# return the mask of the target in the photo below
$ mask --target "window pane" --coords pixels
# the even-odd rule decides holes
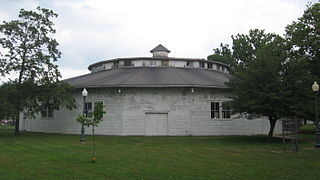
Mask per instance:
[[[215,106],[214,110],[219,112],[219,102],[215,102]]]
[[[220,118],[219,113],[219,111],[215,111],[215,113],[213,114],[215,114],[214,118]]]
[[[124,66],[132,66],[132,60],[125,60],[124,62]]]
[[[41,111],[41,117],[43,118],[47,117],[47,115],[46,111]]]
[[[230,118],[231,112],[232,111],[227,111],[227,113],[226,118]]]
[[[49,110],[48,113],[48,117],[53,117],[53,110]]]
[[[219,104],[221,103],[217,102],[211,102],[211,118],[220,118],[220,113]]]
[[[229,102],[224,102],[222,105],[222,112],[223,118],[230,118],[231,116],[231,106]]]
[[[90,111],[88,110],[92,110],[92,103],[90,102],[86,103],[85,104],[85,110]]]
[[[217,111],[211,111],[211,118],[219,118],[219,112]]]

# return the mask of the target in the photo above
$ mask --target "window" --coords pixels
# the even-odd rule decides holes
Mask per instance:
[[[42,103],[41,108],[41,117],[44,118],[52,118],[53,116],[53,110],[52,106],[48,103]]]
[[[84,112],[85,116],[92,116],[92,114],[94,110],[94,105],[98,103],[102,103],[103,105],[103,101],[97,101],[95,102],[87,102],[85,103]]]
[[[211,118],[214,119],[230,119],[231,117],[232,109],[230,103],[226,102],[211,102]]]
[[[208,63],[208,68],[211,69],[213,68],[212,63]]]
[[[187,66],[193,67],[193,61],[187,61],[186,63],[186,67]]]
[[[219,109],[220,105],[219,107],[219,102],[211,102],[211,118],[219,118],[220,116],[220,107]]]
[[[162,60],[161,63],[162,61],[162,66],[169,66],[169,60]]]
[[[230,103],[226,102],[222,103],[222,118],[230,118],[231,116],[231,107]]]
[[[119,61],[115,61],[114,64],[115,69],[117,67],[119,67]]]
[[[124,66],[132,66],[132,60],[124,60]]]
[[[149,63],[150,66],[157,66],[158,63],[156,62],[158,61],[150,60]]]
[[[86,102],[84,108],[84,112],[85,116],[88,116],[90,112],[91,114],[93,111],[92,102]]]
[[[204,68],[205,67],[205,63],[201,61],[199,63],[199,67],[203,67]]]
[[[217,70],[221,70],[221,65],[217,65]]]

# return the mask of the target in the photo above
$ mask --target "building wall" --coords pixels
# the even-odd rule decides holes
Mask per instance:
[[[169,66],[176,67],[185,67],[186,65],[186,61],[178,61],[170,60],[169,62]]]
[[[87,89],[89,93],[86,102],[103,101],[106,113],[102,122],[96,129],[96,134],[115,135],[146,135],[146,118],[148,114],[167,114],[167,135],[172,136],[181,136],[192,135],[196,136],[213,135],[240,135],[267,134],[269,129],[269,124],[268,120],[263,118],[252,120],[248,120],[243,118],[227,119],[211,119],[210,112],[211,101],[217,101],[221,102],[229,100],[224,90],[194,88],[193,94],[190,88],[128,88],[122,89],[120,94],[117,89],[104,89]],[[50,119],[43,119],[38,116],[36,119],[30,119],[22,120],[21,129],[29,131],[57,133],[76,134],[80,134],[80,124],[76,121],[76,117],[82,114],[83,102],[80,89],[75,95],[78,108],[71,111],[61,108],[61,111],[54,111],[54,117]],[[274,133],[280,133],[281,123],[278,122]],[[86,128],[86,133],[91,133],[90,129]]]
[[[111,62],[103,64],[105,65],[105,69],[112,69],[114,65],[114,62]]]

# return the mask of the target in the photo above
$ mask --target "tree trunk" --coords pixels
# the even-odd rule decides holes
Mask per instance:
[[[15,135],[19,135],[19,128],[20,114],[20,110],[16,116],[15,121]]]
[[[27,51],[26,44],[27,42],[26,37],[23,43],[24,47],[23,55],[22,53],[21,57],[22,61],[21,68],[19,73],[18,84],[18,90],[20,90],[22,84],[23,74],[25,70],[26,59],[26,55],[28,50]],[[15,128],[15,135],[19,135],[19,131],[20,117],[20,113],[22,109],[21,106],[21,101],[22,95],[23,94],[19,93],[16,95],[20,98],[18,98],[18,103],[16,109],[17,107],[18,111],[16,115]]]
[[[274,117],[269,117],[268,120],[269,118],[270,127],[269,134],[268,132],[268,137],[271,139],[273,136],[274,129],[276,124],[277,119]]]
[[[95,135],[94,124],[93,126],[93,130],[92,128],[94,141],[93,156],[95,159],[96,155],[96,142]]]

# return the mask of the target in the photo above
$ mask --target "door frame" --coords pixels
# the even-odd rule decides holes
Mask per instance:
[[[163,136],[168,136],[169,132],[169,111],[145,111],[145,129],[144,127],[145,131],[145,136],[149,136],[147,134],[147,114],[163,114],[167,115],[167,128],[166,126],[167,130],[167,135],[158,135],[158,136]],[[156,134],[152,136],[157,136]]]

